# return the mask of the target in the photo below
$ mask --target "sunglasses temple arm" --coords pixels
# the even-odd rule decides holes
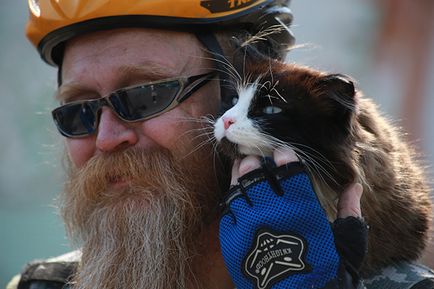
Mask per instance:
[[[217,74],[213,73],[208,73],[210,74],[201,75],[196,79],[189,78],[188,81],[189,83],[191,80],[191,84],[187,86],[185,90],[183,92],[178,99],[179,104],[180,103],[187,99],[189,97],[203,86]]]

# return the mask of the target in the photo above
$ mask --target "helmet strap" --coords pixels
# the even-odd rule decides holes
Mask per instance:
[[[58,65],[57,76],[57,86],[60,87],[62,83],[62,61],[60,61]]]
[[[195,34],[197,38],[205,47],[212,55],[214,59],[214,63],[218,73],[219,73],[220,85],[221,102],[220,113],[222,114],[228,109],[232,106],[232,101],[233,97],[237,94],[234,88],[231,87],[229,79],[228,80],[229,73],[226,73],[229,60],[225,57],[222,49],[214,33],[210,32],[202,31],[196,31]]]

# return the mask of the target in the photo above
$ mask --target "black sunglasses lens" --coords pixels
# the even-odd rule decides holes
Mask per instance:
[[[65,135],[70,136],[77,136],[86,135],[90,134],[94,132],[96,128],[96,114],[92,108],[90,103],[83,103],[77,104],[66,105],[58,108],[54,110],[52,114],[55,122],[60,132]]]
[[[140,120],[159,113],[163,111],[171,104],[181,88],[179,81],[176,80],[167,82],[150,85],[141,86],[118,91],[112,94],[109,98],[111,103],[118,114],[126,120],[131,121]]]

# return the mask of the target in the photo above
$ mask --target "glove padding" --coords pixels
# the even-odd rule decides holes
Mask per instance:
[[[220,221],[220,241],[223,256],[227,267],[237,288],[242,289],[256,288],[260,289],[281,288],[356,288],[350,284],[355,284],[354,278],[347,274],[344,267],[347,262],[341,262],[341,258],[336,249],[334,235],[326,215],[319,202],[302,164],[298,162],[292,163],[276,168],[266,162],[262,168],[249,173],[239,179],[239,184],[231,188],[229,193],[224,203],[224,211]],[[362,261],[357,260],[349,263],[355,269],[352,273],[356,272]],[[366,250],[366,244],[361,254],[355,254],[363,257]],[[366,227],[359,220],[361,227]],[[367,237],[366,230],[363,234]],[[343,227],[338,223],[339,228]]]

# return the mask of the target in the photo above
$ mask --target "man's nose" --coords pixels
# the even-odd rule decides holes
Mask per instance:
[[[116,114],[108,107],[103,107],[100,115],[99,122],[96,139],[96,146],[100,151],[107,152],[119,150],[133,145],[137,143],[139,138],[136,131],[126,122],[118,118]]]

